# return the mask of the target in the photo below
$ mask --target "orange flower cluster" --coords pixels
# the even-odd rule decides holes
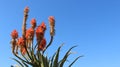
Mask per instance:
[[[43,51],[46,45],[46,39],[44,37],[38,45],[38,49],[39,51],[42,50]]]
[[[26,32],[26,39],[32,39],[34,35],[34,29],[33,28],[29,28]]]
[[[43,50],[44,50],[44,49],[46,45],[46,41],[44,37],[45,29],[46,31],[46,26],[44,22],[42,22],[36,29],[36,36],[38,44],[38,51]]]
[[[17,45],[20,47],[20,50],[23,55],[26,53],[25,44],[25,40],[21,37],[19,38],[18,39]]]
[[[30,23],[31,23],[31,27],[30,28],[26,30],[25,39],[26,39],[26,43],[23,37],[18,38],[18,32],[16,30],[13,30],[13,32],[11,33],[11,35],[13,39],[18,38],[17,40],[17,43],[16,46],[18,46],[20,48],[20,50],[23,55],[26,53],[25,46],[28,47],[28,44],[30,44],[34,37],[34,32],[36,33],[36,38],[38,43],[38,49],[40,51],[44,50],[45,47],[46,46],[46,41],[44,37],[44,34],[46,29],[46,26],[45,23],[43,22],[35,29],[36,26],[36,20],[34,19],[32,19]],[[34,31],[35,30],[35,31]]]
[[[12,41],[11,40],[12,48],[12,52],[15,53],[14,51],[16,48],[16,52],[17,54],[18,46],[16,45],[17,43],[16,39],[18,38],[18,32],[15,30],[14,29],[11,33]]]
[[[14,39],[18,38],[18,32],[15,30],[13,30],[11,34],[11,37]]]
[[[42,22],[36,29],[36,35],[37,41],[39,41],[44,37],[45,29],[46,31],[46,26],[44,22]]]
[[[24,46],[25,46],[25,40],[21,37],[19,38],[18,39],[18,43],[17,41],[18,46],[21,46],[19,47]]]

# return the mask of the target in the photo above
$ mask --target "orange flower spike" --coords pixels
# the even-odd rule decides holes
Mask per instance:
[[[50,25],[54,26],[55,22],[55,20],[53,16],[49,16],[48,20],[49,20]]]
[[[24,46],[25,44],[24,40],[25,41],[21,36],[18,40],[18,43],[16,43],[20,46]]]
[[[26,30],[26,23],[28,16],[29,9],[30,8],[26,7],[24,9],[24,15],[22,28],[22,36],[25,40]]]
[[[40,26],[41,27],[42,27],[44,31],[46,30],[46,26],[44,22],[42,22]]]
[[[34,29],[33,28],[29,28],[26,32],[26,39],[29,39],[27,38],[32,37],[33,39],[34,33]]]
[[[38,41],[43,38],[44,34],[44,31],[43,30],[39,25],[36,29],[36,35],[37,41]]]
[[[45,49],[46,45],[46,40],[47,39],[43,38],[38,46],[38,50],[42,50],[43,51]]]
[[[51,16],[47,19],[49,20],[50,28],[50,35],[53,36],[54,36],[55,32],[54,25],[55,27],[55,20],[53,16]]]
[[[18,38],[18,32],[15,30],[14,29],[11,33],[11,37],[14,39]]]
[[[25,7],[24,12],[27,13],[29,12],[29,7]]]
[[[32,28],[35,28],[36,26],[36,20],[37,19],[33,18],[30,23],[31,23]]]

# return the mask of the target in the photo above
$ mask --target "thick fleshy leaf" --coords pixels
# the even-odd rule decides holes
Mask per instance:
[[[29,58],[22,54],[21,54],[24,59],[28,62],[29,62]]]
[[[33,65],[31,62],[23,60],[22,58],[15,54],[14,54],[18,59],[22,61],[31,65]]]
[[[18,60],[14,58],[11,58],[14,60],[19,63],[20,66],[23,67],[25,66]]]
[[[54,63],[54,58],[56,54],[57,53],[54,53],[51,60],[50,61],[50,67],[52,67]]]
[[[83,56],[79,56],[68,66],[71,67],[80,57],[84,57]]]
[[[58,62],[60,50],[61,48],[64,44],[62,44],[57,50],[56,54],[54,58],[54,63],[53,67],[57,67],[58,66]]]
[[[44,55],[45,52],[52,43],[53,41],[53,37],[52,35],[50,41],[43,52]]]
[[[63,67],[64,64],[70,54],[70,51],[77,46],[74,46],[70,48],[67,52],[63,58],[59,63],[59,66],[62,67]]]
[[[25,67],[29,67],[25,62],[21,62],[23,63]]]
[[[49,65],[47,57],[44,57],[42,54],[42,58],[44,66],[44,67],[48,67]]]

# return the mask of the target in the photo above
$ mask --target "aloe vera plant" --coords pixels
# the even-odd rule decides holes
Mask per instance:
[[[46,28],[46,26],[44,22],[43,22],[39,25],[37,27],[36,20],[35,18],[32,19],[30,23],[31,23],[31,27],[28,29],[26,29],[26,23],[28,15],[29,9],[27,6],[24,10],[24,15],[22,29],[22,36],[18,38],[18,32],[15,30],[12,31],[11,35],[12,39],[11,42],[12,48],[12,52],[16,58],[11,58],[14,60],[18,63],[20,67],[30,67],[28,66],[37,67],[63,67],[68,58],[71,53],[72,55],[71,51],[72,49],[76,47],[76,46],[71,47],[59,61],[59,58],[61,49],[63,45],[59,46],[57,50],[53,55],[52,57],[49,57],[45,55],[45,52],[51,45],[53,41],[55,33],[55,20],[53,16],[51,16],[48,18],[50,27],[50,37],[51,35],[49,43],[46,46],[46,40],[44,36]],[[83,56],[80,56],[78,57],[69,64],[69,67],[71,67],[75,62],[75,61],[79,60],[77,59]],[[34,39],[36,35],[36,42],[37,42],[34,46]]]

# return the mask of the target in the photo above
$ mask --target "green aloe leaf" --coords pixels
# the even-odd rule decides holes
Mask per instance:
[[[21,54],[24,59],[28,62],[29,62],[29,58],[26,58],[26,56],[22,54]]]
[[[83,56],[79,56],[68,66],[71,67],[80,57],[84,57]]]
[[[25,67],[29,67],[25,62],[21,62],[23,63]]]
[[[74,48],[78,46],[74,46],[70,48],[67,52],[63,58],[59,63],[59,66],[62,67],[63,67],[64,64],[70,54],[70,51]]]
[[[52,35],[50,41],[43,52],[44,55],[45,52],[52,43],[53,41],[53,37]]]
[[[47,67],[49,67],[49,61],[46,55],[45,60],[46,62],[45,63]]]
[[[31,65],[33,65],[33,64],[29,62],[24,60],[20,57],[18,55],[14,54],[18,59],[22,61]]]
[[[47,57],[46,57],[42,54],[40,52],[41,56],[42,63],[44,67],[48,67],[49,65]]]
[[[53,62],[55,61],[53,61],[56,54],[57,53],[54,53],[51,60],[50,61],[50,67],[54,66],[53,65]]]
[[[60,50],[63,45],[63,43],[57,50],[57,51],[54,58],[54,63],[53,67],[57,67],[58,66],[58,62]]]
[[[11,58],[20,64],[18,65],[21,65],[21,67],[25,67],[24,66],[21,62],[14,58]]]
[[[38,61],[41,66],[42,67],[49,67],[49,63],[47,57],[46,55],[46,57],[42,54],[39,52],[38,53],[38,60],[41,60],[39,61]]]

